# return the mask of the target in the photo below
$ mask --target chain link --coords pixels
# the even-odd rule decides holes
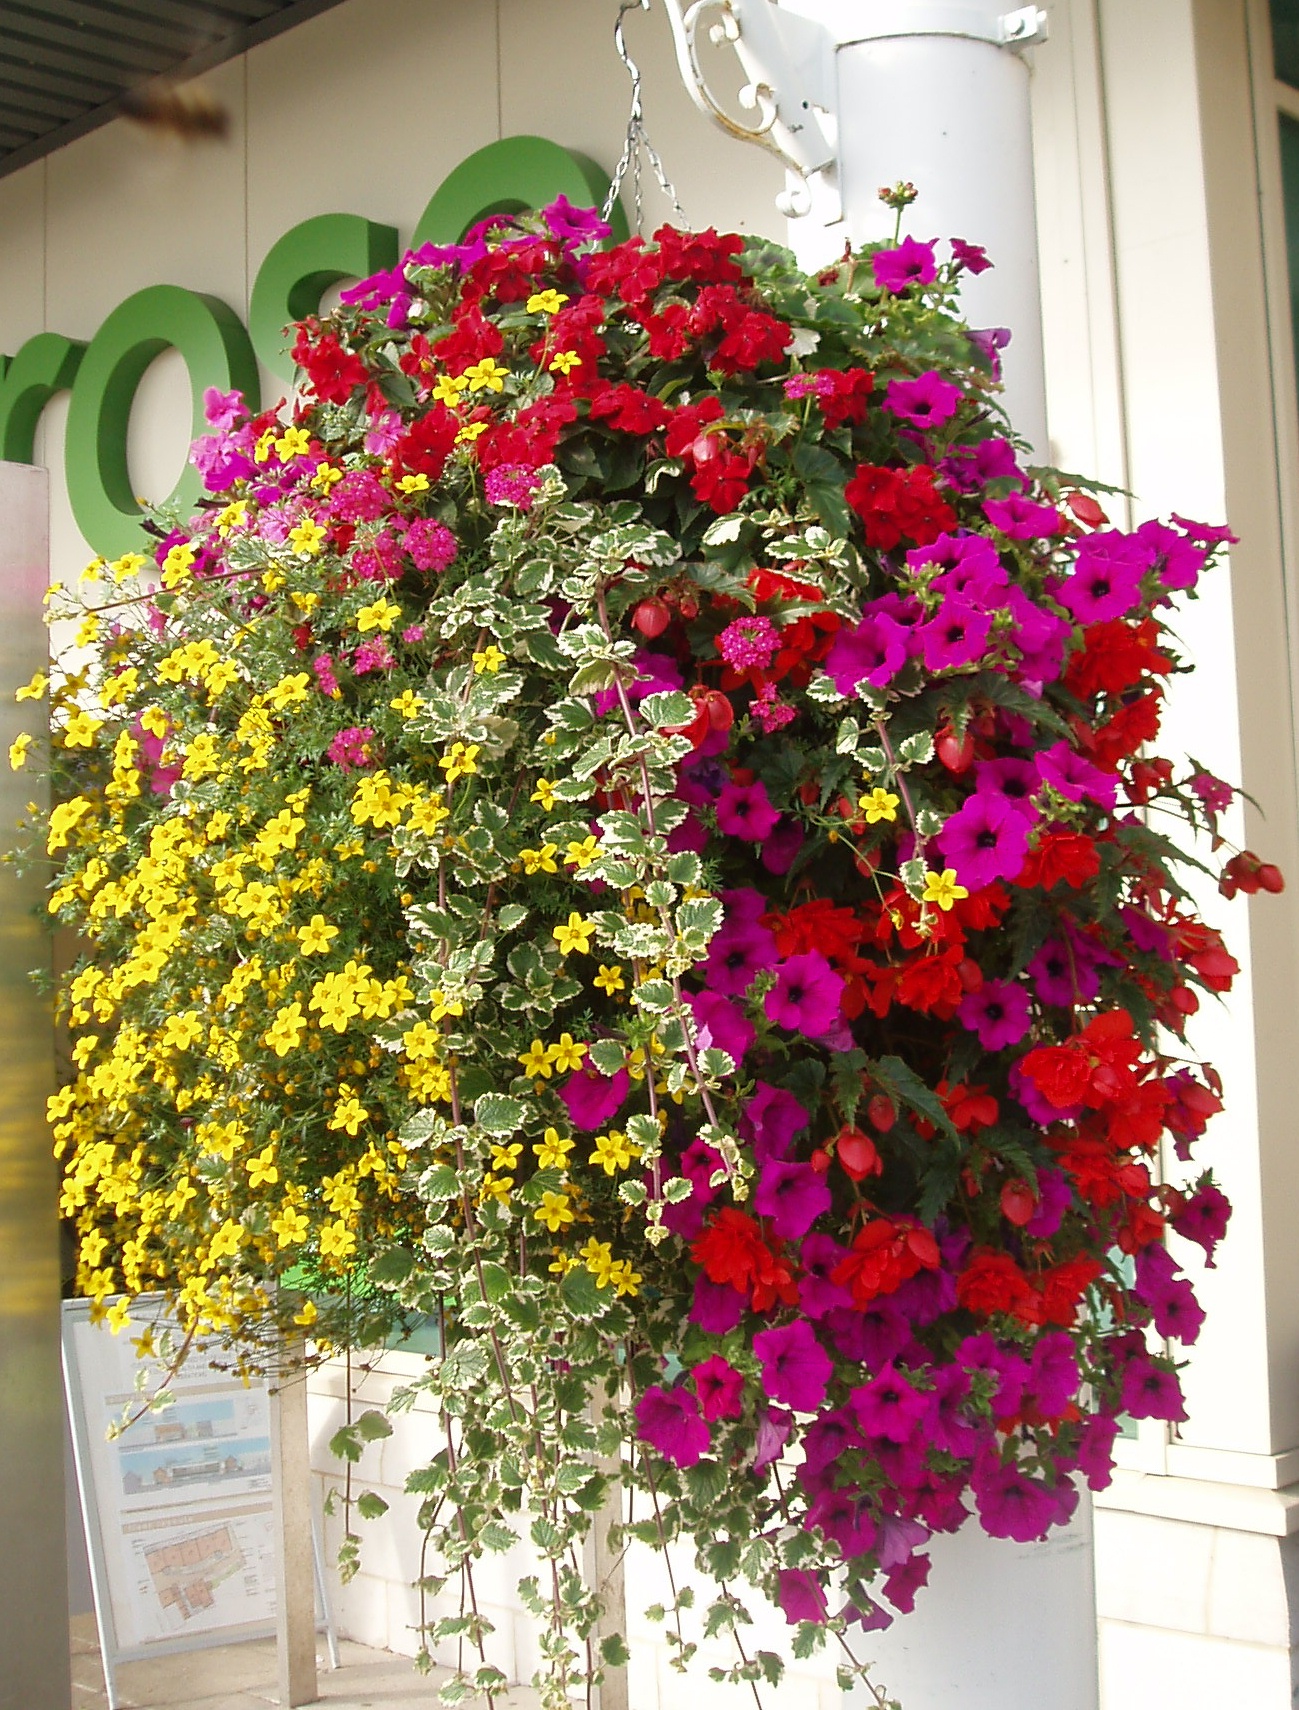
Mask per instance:
[[[642,154],[648,158],[660,190],[670,202],[677,221],[684,227],[689,227],[689,222],[676,191],[645,128],[641,93],[642,79],[640,70],[627,49],[623,19],[632,10],[650,11],[650,0],[621,0],[614,30],[615,47],[631,81],[631,102],[623,149],[613,174],[602,212],[608,221],[629,170],[632,180],[635,230],[640,235],[643,225]]]

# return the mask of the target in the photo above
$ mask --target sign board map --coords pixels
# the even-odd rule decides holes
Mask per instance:
[[[63,1307],[64,1369],[76,1464],[105,1669],[110,1681],[113,1662],[274,1634],[277,1604],[270,1401],[264,1380],[245,1381],[193,1354],[167,1385],[172,1403],[152,1411],[145,1403],[166,1375],[156,1361],[145,1360],[146,1390],[136,1388],[140,1362],[134,1343],[147,1327],[161,1328],[161,1302],[146,1297],[134,1303],[132,1319],[116,1336],[105,1323],[92,1323],[87,1301],[69,1301]],[[109,1436],[124,1417],[133,1419],[126,1431]]]

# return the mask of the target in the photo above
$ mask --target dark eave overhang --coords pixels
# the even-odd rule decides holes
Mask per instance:
[[[125,98],[158,82],[183,82],[337,4],[340,0],[0,0],[0,177],[26,165],[119,115]]]

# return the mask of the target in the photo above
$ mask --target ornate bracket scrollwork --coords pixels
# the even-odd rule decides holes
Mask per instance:
[[[812,205],[807,180],[834,167],[836,157],[831,114],[834,104],[834,41],[827,29],[795,13],[778,9],[765,0],[695,0],[683,9],[682,0],[665,0],[682,80],[697,108],[733,138],[762,146],[777,156],[798,182],[777,199],[778,208],[790,218],[806,214]],[[752,125],[739,120],[714,97],[698,58],[702,32],[713,45],[732,47],[748,80],[736,94],[740,107],[756,116]]]

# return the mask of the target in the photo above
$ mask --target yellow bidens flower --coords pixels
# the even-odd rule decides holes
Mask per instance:
[[[942,912],[949,912],[957,901],[969,896],[969,889],[959,884],[956,869],[947,868],[941,872],[927,871],[924,881],[923,902],[936,904]]]
[[[567,1194],[546,1191],[542,1196],[541,1203],[533,1212],[534,1219],[543,1224],[553,1235],[574,1222],[574,1214],[570,1206]]]
[[[559,870],[554,858],[558,851],[558,845],[547,842],[539,849],[526,848],[519,851],[519,856],[526,875],[534,875],[538,872],[556,874]]]
[[[622,977],[621,963],[608,966],[601,964],[593,983],[599,989],[611,996],[626,989],[626,983]]]
[[[294,458],[306,455],[310,452],[311,438],[305,429],[297,426],[287,427],[282,436],[274,441],[274,449],[282,462],[287,462]]]
[[[357,1244],[355,1235],[340,1218],[324,1225],[320,1232],[320,1253],[323,1258],[345,1259],[355,1252]]]
[[[402,1035],[402,1042],[405,1055],[413,1061],[435,1059],[441,1042],[441,1035],[424,1020],[420,1019],[407,1031]]]
[[[561,1073],[571,1073],[580,1069],[585,1058],[587,1047],[585,1042],[575,1041],[570,1033],[564,1031],[558,1043],[547,1046],[547,1057],[556,1070]]]
[[[390,708],[398,713],[403,720],[409,720],[417,716],[428,703],[412,690],[408,689],[389,703]]]
[[[585,954],[589,953],[591,940],[596,930],[595,923],[584,920],[582,916],[575,912],[570,912],[567,922],[553,929],[552,935],[558,944],[562,955],[566,955],[575,951]]]
[[[506,661],[507,655],[493,644],[489,644],[487,648],[472,653],[472,663],[475,674],[495,674]]]
[[[288,539],[296,551],[311,556],[318,556],[327,533],[326,528],[308,516],[299,521],[289,532]]]
[[[525,307],[527,313],[539,313],[553,315],[569,300],[568,296],[550,287],[540,292],[534,293],[528,298]]]
[[[465,424],[456,435],[455,444],[471,444],[486,431],[488,425],[486,421],[472,421]]]
[[[296,704],[306,701],[309,697],[309,674],[304,672],[282,677],[267,693],[267,697],[274,710],[285,710]]]
[[[891,822],[896,820],[900,797],[878,786],[859,798],[858,805],[863,812],[868,824],[872,825],[882,821]]]
[[[617,1130],[597,1137],[593,1144],[594,1148],[589,1157],[589,1163],[604,1170],[605,1174],[612,1177],[618,1169],[627,1169],[639,1154],[637,1149],[631,1145],[624,1134]]]
[[[555,1128],[549,1126],[545,1131],[541,1142],[533,1145],[532,1149],[541,1169],[567,1169],[568,1154],[573,1150],[575,1143],[571,1138],[561,1137]]]
[[[598,842],[594,835],[588,835],[583,841],[571,840],[568,844],[564,859],[566,865],[574,867],[578,871],[584,870],[598,858],[600,851]]]
[[[403,475],[397,483],[398,489],[405,495],[411,495],[431,490],[428,476],[422,472]]]
[[[282,1058],[300,1045],[306,1026],[306,1018],[299,1001],[294,1001],[289,1005],[278,1010],[271,1026],[263,1036],[264,1043]]]
[[[109,567],[116,583],[121,584],[145,568],[148,561],[143,554],[130,552],[114,560]]]
[[[610,1271],[610,1281],[614,1284],[617,1296],[630,1295],[634,1298],[637,1293],[639,1285],[643,1279],[640,1273],[635,1272],[630,1261],[621,1260],[614,1263]]]
[[[92,747],[96,733],[103,727],[104,720],[97,718],[81,709],[76,709],[61,732],[64,747]]]
[[[556,799],[553,783],[545,778],[538,778],[534,790],[529,798],[531,802],[538,803],[542,806],[544,812],[550,813],[553,809]]]
[[[447,755],[438,761],[439,766],[446,774],[446,782],[449,786],[462,777],[477,773],[478,769],[476,761],[481,750],[478,744],[467,745],[461,742],[455,742]]]
[[[338,1100],[333,1113],[326,1124],[330,1130],[344,1131],[351,1136],[356,1135],[362,1123],[368,1119],[369,1113],[356,1096],[354,1091],[346,1082],[340,1083]]]
[[[23,769],[34,739],[29,733],[20,733],[9,747],[9,763],[12,771]]]
[[[509,369],[498,364],[493,358],[487,357],[473,364],[462,373],[460,380],[473,392],[489,389],[498,393],[503,391],[504,383],[509,374]]]
[[[382,596],[379,600],[359,610],[355,619],[356,628],[362,633],[377,629],[384,632],[390,631],[396,622],[402,615],[402,607]]]
[[[526,1052],[517,1057],[523,1067],[525,1074],[534,1077],[550,1078],[553,1073],[552,1061],[547,1048],[539,1038],[534,1038]]]
[[[439,376],[431,390],[431,395],[434,400],[452,409],[458,406],[462,394],[467,388],[468,382],[462,377],[455,377],[445,374]]]
[[[245,1167],[248,1173],[250,1188],[255,1189],[265,1184],[275,1184],[280,1177],[275,1161],[275,1146],[270,1142],[261,1152],[245,1160]]]
[[[319,461],[310,483],[311,487],[327,497],[333,486],[343,479],[344,471],[325,461]]]
[[[549,370],[566,375],[577,367],[582,365],[582,359],[578,353],[572,350],[558,351],[552,358],[548,365]]]
[[[328,951],[333,941],[340,933],[340,929],[326,921],[323,915],[316,913],[296,934],[299,945],[304,956]]]
[[[291,1206],[285,1206],[271,1221],[271,1229],[277,1238],[277,1244],[280,1248],[301,1243],[306,1238],[309,1222],[307,1215]]]
[[[169,590],[178,588],[189,575],[197,556],[197,550],[191,542],[184,542],[172,546],[163,560],[161,568],[163,586]]]
[[[38,670],[26,685],[18,688],[15,692],[15,701],[20,703],[27,700],[37,700],[43,698],[48,685],[48,678],[45,672]]]

